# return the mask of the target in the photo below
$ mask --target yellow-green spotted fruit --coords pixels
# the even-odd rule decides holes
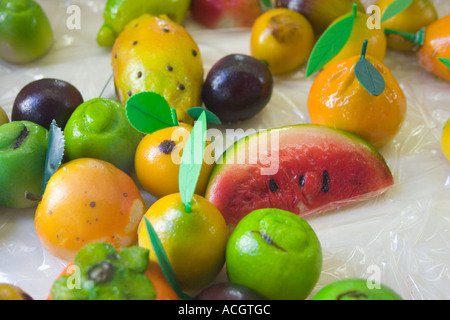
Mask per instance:
[[[191,0],[172,0],[168,1],[160,0],[108,0],[103,14],[104,22],[97,35],[97,41],[100,46],[112,46],[117,36],[124,27],[132,20],[145,13],[155,15],[165,14],[176,23],[181,24],[184,20],[190,7]]]
[[[165,15],[156,16],[145,14],[130,22],[119,35],[112,49],[112,64],[116,91],[121,103],[125,106],[129,97],[140,92],[149,91],[158,93],[166,99],[170,107],[177,111],[178,121],[192,124],[193,120],[187,113],[188,109],[201,105],[201,94],[203,83],[203,65],[199,48],[194,40],[184,27],[174,22]]]
[[[53,34],[51,26],[45,13],[39,5],[34,0],[0,0],[0,58],[12,63],[22,64],[32,61],[42,56],[49,50],[53,43]]]

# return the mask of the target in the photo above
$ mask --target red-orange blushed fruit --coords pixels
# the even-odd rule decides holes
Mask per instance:
[[[70,261],[81,248],[90,242],[107,242],[118,248],[133,245],[137,240],[137,231],[138,225],[146,210],[145,204],[135,183],[128,175],[111,164],[102,160],[86,158],[81,158],[69,162],[64,165],[53,175],[49,181],[42,199],[37,208],[35,218],[35,226],[38,237],[44,247],[56,257]]]

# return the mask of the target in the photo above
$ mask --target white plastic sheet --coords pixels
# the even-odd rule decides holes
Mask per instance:
[[[408,111],[406,120],[401,130],[392,142],[380,149],[395,177],[395,186],[384,195],[331,212],[306,217],[321,241],[324,257],[322,274],[312,294],[328,283],[342,278],[359,277],[378,280],[394,289],[405,299],[450,299],[450,164],[441,153],[440,140],[443,125],[450,116],[450,83],[438,80],[418,66],[415,56],[388,51],[385,63],[392,71],[408,98]],[[21,88],[31,81],[46,77],[62,79],[76,86],[86,100],[99,96],[112,73],[109,50],[100,47],[95,43],[96,34],[103,21],[102,16],[105,0],[79,0],[75,1],[41,0],[39,2],[49,17],[55,34],[55,42],[50,52],[38,61],[17,67],[0,60],[0,103],[10,116],[14,99]],[[34,209],[17,210],[0,207],[0,281],[18,285],[35,299],[46,299],[53,282],[67,263],[56,258],[42,248],[34,230]],[[275,88],[269,105],[251,120],[231,127],[260,129],[285,125],[310,122],[306,102],[314,77],[304,79],[304,67],[296,72],[275,78]],[[188,18],[185,25],[200,47],[206,73],[217,60],[229,53],[249,53],[249,30],[206,30]],[[81,15],[80,28],[70,29],[66,23],[70,15],[66,9],[71,5],[79,6]],[[434,0],[441,17],[450,13],[450,0]],[[110,82],[102,96],[116,99],[113,87]],[[149,206],[154,199],[143,191],[146,202]],[[218,276],[217,281],[226,280],[224,271]]]

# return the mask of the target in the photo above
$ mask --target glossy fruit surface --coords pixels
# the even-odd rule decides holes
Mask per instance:
[[[71,116],[64,130],[66,156],[71,160],[79,158],[94,158],[104,160],[113,164],[120,169],[129,173],[132,171],[134,164],[134,157],[136,149],[141,139],[141,133],[132,127],[126,116],[125,108],[115,101],[110,99],[99,98],[95,98],[81,104],[74,112]]]
[[[26,63],[34,60],[44,55],[49,50],[53,43],[53,31],[46,15],[38,3],[32,0],[0,0],[0,44],[0,58],[12,63]]]
[[[427,26],[438,19],[438,15],[432,1],[428,0],[414,0],[408,8],[393,17],[382,23],[382,28],[414,33]],[[391,35],[387,35],[387,46],[392,49],[403,51],[412,51],[414,47],[412,43],[399,36]],[[386,9],[394,0],[380,0],[375,4],[380,7],[382,16]]]
[[[273,89],[273,78],[271,72],[263,62],[251,56],[242,54],[231,54],[224,57],[215,63],[208,73],[203,86],[202,93],[202,98],[206,108],[218,116],[222,122],[232,122],[241,121],[249,119],[258,113],[269,103]]]
[[[146,191],[158,198],[175,193],[179,192],[179,170],[182,153],[193,127],[186,124],[162,129],[145,136],[139,144],[136,151],[135,160],[135,169],[138,180]],[[214,155],[205,153],[204,160],[195,191],[195,194],[204,195],[207,183],[211,172],[214,166]]]
[[[303,65],[308,58],[312,50],[314,43],[314,32],[308,20],[302,15],[295,11],[283,8],[278,8],[266,12],[260,16],[255,22],[252,28],[251,37],[251,54],[258,59],[267,62],[269,70],[275,75],[292,71]]]
[[[393,177],[384,159],[374,147],[358,137],[347,132],[324,126],[312,125],[296,125],[262,131],[241,139],[227,149],[219,159],[211,175],[205,197],[219,209],[230,227],[234,226],[249,213],[257,209],[266,208],[277,208],[292,212],[303,217],[307,215],[339,208],[351,203],[368,199],[383,192],[393,184]]]
[[[137,239],[137,230],[139,222],[146,210],[144,202],[134,181],[126,174],[109,163],[98,159],[81,158],[68,162],[60,167],[50,179],[42,199],[37,208],[35,218],[35,226],[38,237],[44,247],[55,256],[68,261],[72,260],[77,252],[88,243],[97,242],[107,242],[118,248],[132,245]]]
[[[361,54],[361,47],[365,39],[368,42],[366,54],[376,59],[381,62],[383,62],[386,52],[387,45],[386,42],[386,37],[383,29],[375,29],[377,28],[370,29],[367,25],[368,16],[364,13],[358,11],[356,14],[352,31],[348,40],[339,53],[324,66],[324,69],[328,67],[351,57]],[[354,13],[349,13],[337,19],[333,23],[333,24],[340,20]]]
[[[308,112],[313,123],[324,125],[348,131],[360,136],[376,147],[381,147],[392,140],[400,129],[406,116],[407,102],[403,91],[389,69],[377,60],[370,57],[366,57],[384,78],[386,86],[382,94],[378,96],[371,95],[356,78],[354,71],[355,65],[361,58],[357,55],[335,64],[322,71],[316,78],[310,90],[308,101]]]
[[[126,25],[128,23],[132,20],[137,18],[143,14],[147,14],[156,15],[165,14],[176,23],[182,24],[189,9],[191,0],[170,0],[172,1],[154,0],[150,1],[144,0],[108,0],[103,13],[104,23],[100,29],[97,36],[97,43],[101,46],[112,46],[117,36]]]
[[[365,279],[350,278],[352,279],[344,279],[336,281],[324,287],[314,295],[313,300],[403,300],[398,294],[388,287],[384,285],[371,283],[372,282]]]
[[[28,84],[20,90],[14,101],[11,119],[13,121],[27,120],[38,124],[49,130],[52,120],[55,120],[58,126],[63,129],[75,109],[84,101],[81,94],[76,87],[66,81],[55,79],[44,78],[39,80],[34,81]]]
[[[26,194],[32,194],[40,196],[42,192],[41,188],[43,179],[49,134],[46,129],[34,123],[26,121],[14,121],[0,126],[0,205],[15,208],[25,208],[37,206],[37,202],[27,199]]]
[[[227,282],[225,283],[218,283],[211,285],[204,289],[193,298],[196,300],[266,300],[262,295],[251,289],[242,285]]]
[[[161,94],[167,101],[171,107],[176,109],[178,122],[193,123],[193,119],[187,114],[186,110],[201,105],[201,93],[203,82],[203,63],[199,48],[195,41],[184,27],[174,22],[164,15],[156,16],[145,14],[130,22],[119,35],[112,49],[112,64],[116,91],[121,103],[125,105],[129,97],[137,93],[145,91],[151,91]]]
[[[277,8],[287,8],[298,12],[306,16],[306,17],[311,23],[316,34],[320,34],[337,18],[351,11],[354,3],[357,4],[358,10],[364,12],[364,8],[360,1],[361,0],[276,0],[275,4]]]
[[[446,158],[450,161],[450,119],[449,119],[444,126],[441,137],[441,147],[442,151]]]
[[[156,201],[148,210],[145,215],[155,230],[162,244],[179,283],[183,290],[192,290],[199,289],[209,284],[219,273],[225,263],[225,250],[228,237],[227,227],[221,213],[210,203],[202,197],[197,195],[193,195],[191,212],[187,213],[181,199],[179,193],[166,196]],[[157,258],[151,244],[145,223],[141,223],[139,229],[139,245],[150,249],[150,259],[157,262]]]
[[[311,226],[302,218],[290,212],[277,209],[260,209],[250,213],[240,221],[232,233],[227,245],[226,256],[227,273],[231,282],[246,286],[260,293],[271,300],[301,300],[306,298],[312,290],[319,278],[322,266],[322,252],[320,242]]]
[[[259,0],[241,0],[237,1],[221,0],[192,0],[190,10],[192,16],[194,20],[207,27],[212,29],[227,28],[250,28],[259,15],[263,12]]]
[[[419,62],[426,70],[439,77],[447,81],[450,81],[450,69],[437,59],[441,57],[450,59],[450,15],[447,15],[429,25],[425,29],[424,45],[420,49],[418,53],[419,57]]]
[[[0,105],[0,125],[2,125],[9,122],[8,116],[7,115],[3,108]]]
[[[20,288],[14,285],[9,284],[5,283],[0,283],[0,300],[33,300],[33,299],[30,295],[25,292]]]

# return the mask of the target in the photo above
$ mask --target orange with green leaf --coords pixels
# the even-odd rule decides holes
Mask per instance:
[[[138,145],[135,155],[135,165],[136,175],[143,188],[155,197],[160,198],[173,193],[177,193],[179,189],[178,178],[181,158],[187,140],[194,126],[178,121],[175,109],[170,107],[165,98],[156,92],[143,92],[133,96],[127,101],[126,108],[128,119],[134,127],[145,135]],[[195,193],[200,195],[204,194],[209,176],[215,163],[214,154],[212,150],[205,154]],[[187,111],[195,118],[195,107]]]
[[[308,100],[308,110],[312,122],[348,131],[358,135],[376,147],[381,147],[391,140],[398,132],[406,116],[407,104],[405,95],[389,69],[379,61],[369,56],[365,57],[365,50],[363,46],[363,53],[332,65],[321,72],[315,80],[311,88]]]

